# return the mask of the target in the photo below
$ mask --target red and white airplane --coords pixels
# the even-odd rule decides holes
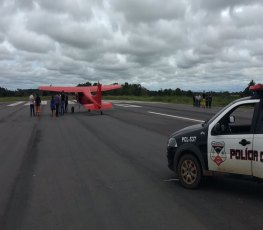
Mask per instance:
[[[99,111],[102,115],[102,110],[104,110],[112,108],[112,103],[108,102],[103,102],[102,99],[102,92],[104,91],[108,91],[121,88],[123,86],[119,85],[104,85],[102,86],[99,82],[97,86],[87,86],[73,87],[53,86],[40,86],[38,89],[42,91],[62,92],[67,93],[76,93],[77,95],[78,102],[83,105],[83,107],[89,111],[92,110]]]

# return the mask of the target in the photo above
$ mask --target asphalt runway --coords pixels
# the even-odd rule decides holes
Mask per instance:
[[[87,112],[75,105],[75,113],[55,118],[50,116],[49,103],[42,106],[41,117],[29,117],[29,106],[22,102],[12,106],[8,103],[0,103],[0,222],[0,230],[45,230],[128,229],[196,229],[240,229],[263,229],[262,213],[263,207],[263,185],[248,181],[237,180],[221,177],[211,179],[198,190],[187,190],[181,187],[171,171],[167,168],[166,151],[166,142],[171,133],[181,128],[208,119],[219,110],[195,108],[190,106],[159,103],[127,102],[114,102],[114,109],[106,111],[103,116],[95,112]]]

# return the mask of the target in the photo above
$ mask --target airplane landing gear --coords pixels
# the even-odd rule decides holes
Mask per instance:
[[[103,111],[101,110],[100,109],[100,114],[103,115]]]

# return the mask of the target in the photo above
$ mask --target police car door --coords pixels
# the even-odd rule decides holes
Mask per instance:
[[[254,151],[254,159],[252,163],[252,168],[253,176],[260,178],[263,178],[263,103],[261,103],[260,108],[260,112],[259,110],[260,115],[256,126],[256,131],[254,137],[253,149]]]
[[[252,175],[252,160],[249,155],[253,149],[253,138],[252,125],[254,110],[256,103],[260,100],[247,100],[238,102],[229,107],[223,112],[211,123],[209,127],[208,138],[208,164],[209,170],[216,171],[248,175]]]

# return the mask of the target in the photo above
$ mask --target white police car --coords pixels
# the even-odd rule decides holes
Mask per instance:
[[[197,188],[201,183],[203,176],[213,175],[219,172],[222,173],[244,175],[252,178],[263,179],[263,84],[258,84],[249,88],[254,92],[253,96],[240,99],[233,102],[224,108],[208,121],[204,123],[187,127],[174,133],[168,141],[167,153],[168,163],[168,167],[175,172],[183,186],[187,188]]]

